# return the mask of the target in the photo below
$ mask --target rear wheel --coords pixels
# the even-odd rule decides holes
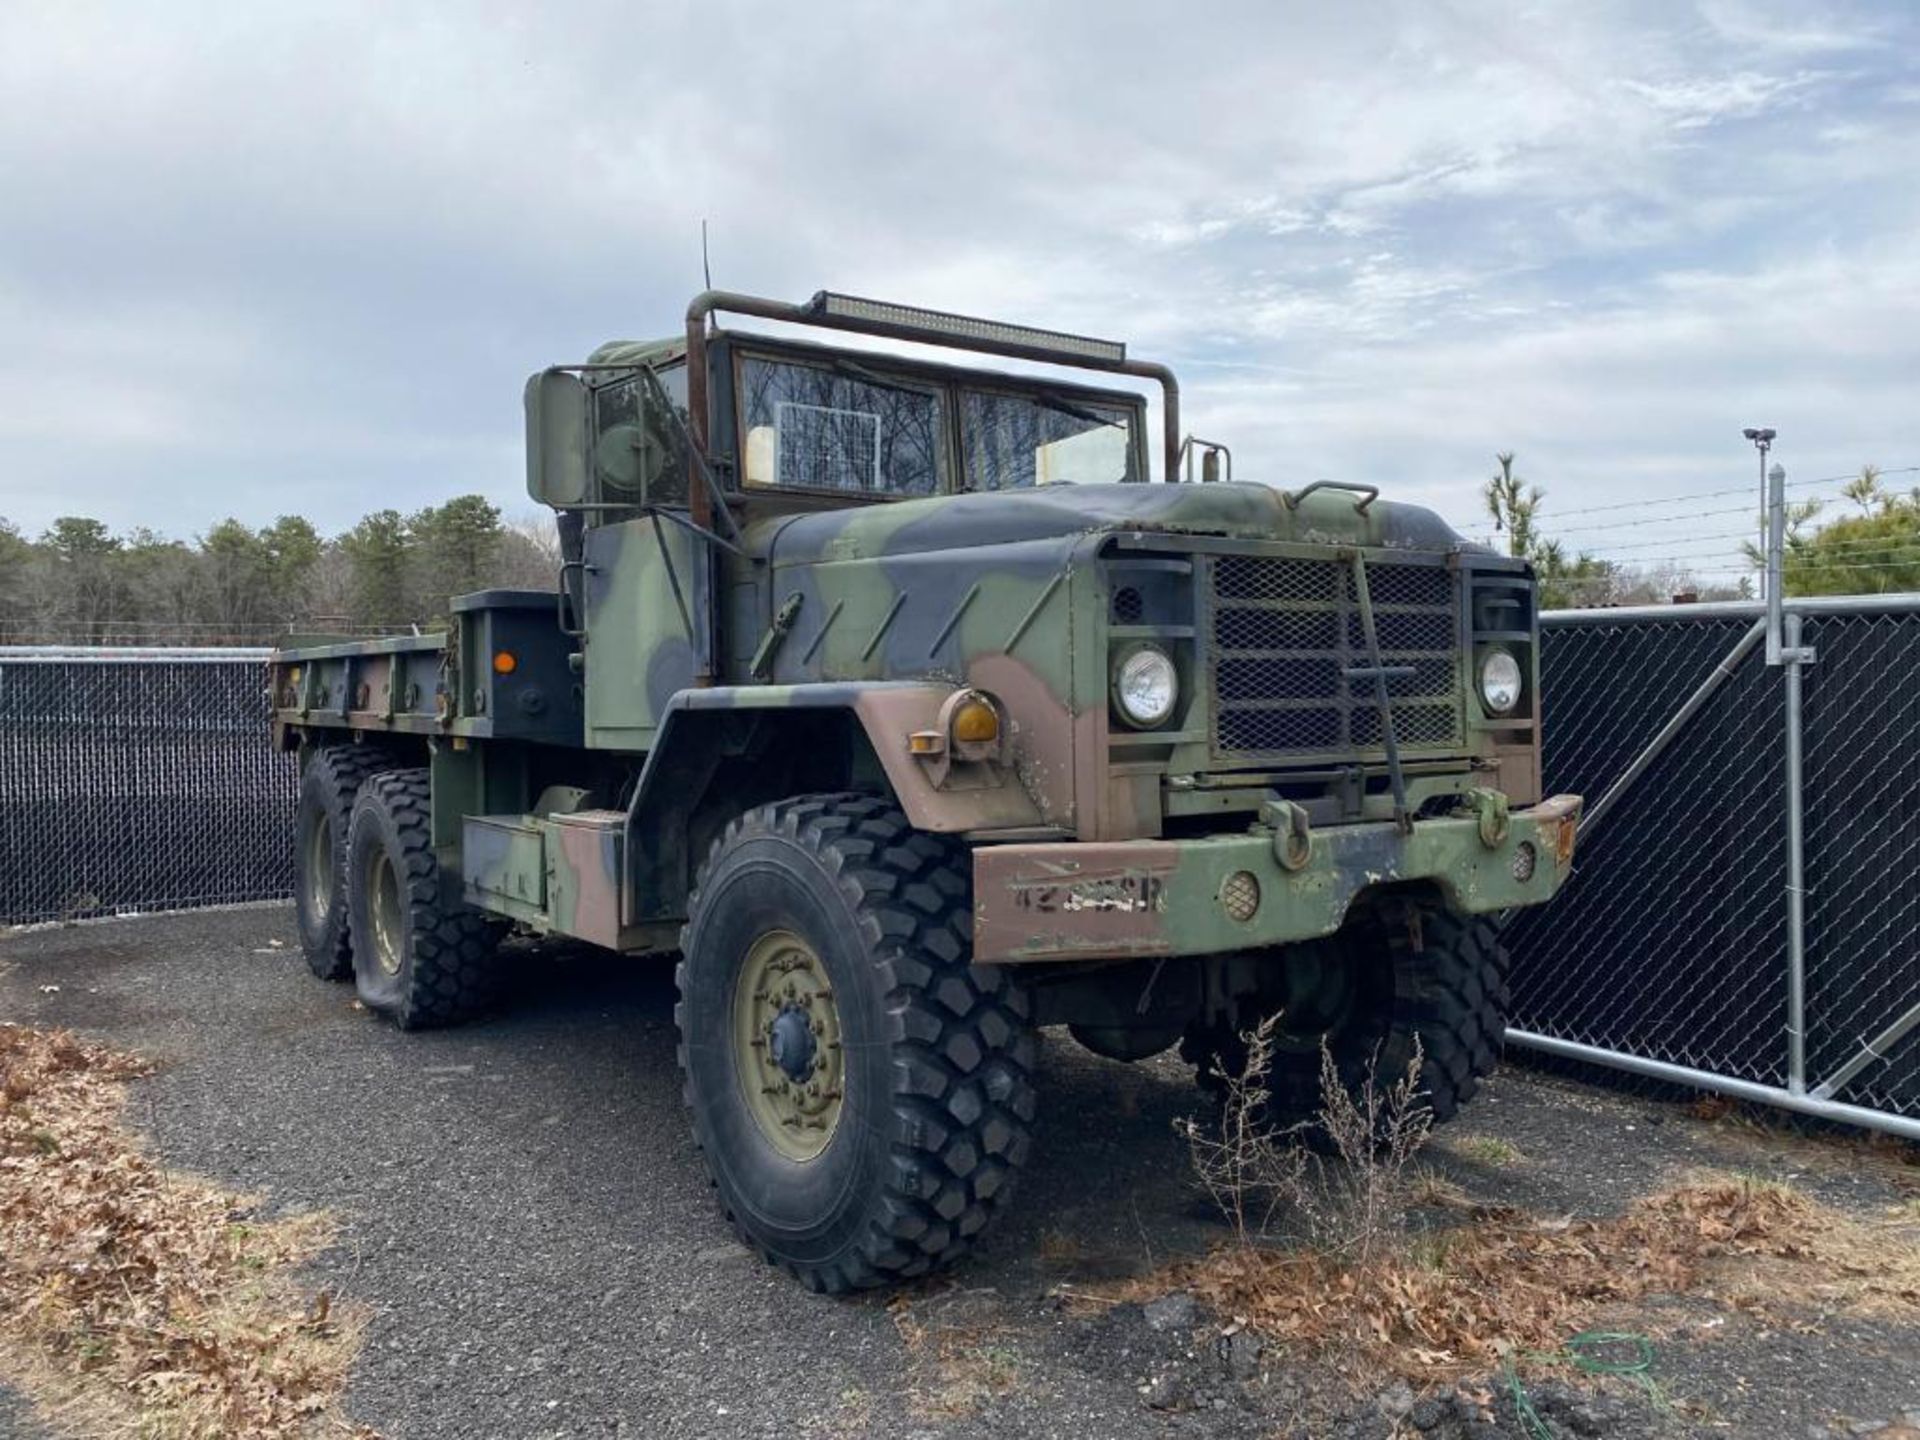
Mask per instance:
[[[1309,1120],[1323,1107],[1320,1050],[1325,1043],[1344,1087],[1353,1094],[1370,1081],[1383,1090],[1406,1075],[1417,1046],[1422,1058],[1419,1080],[1422,1102],[1435,1123],[1451,1120],[1498,1064],[1508,1007],[1508,958],[1492,922],[1458,914],[1436,903],[1376,907],[1357,913],[1338,934],[1276,954],[1285,983],[1267,995],[1265,1008],[1236,1027],[1212,1025],[1189,1029],[1181,1054],[1197,1066],[1203,1085],[1214,1087],[1246,1066],[1246,1047],[1240,1033],[1268,1014],[1280,1012],[1269,1072],[1270,1117],[1281,1125]]]
[[[717,839],[690,904],[677,980],[681,1062],[694,1132],[730,1220],[749,1244],[817,1290],[839,1292],[908,1278],[958,1258],[1004,1204],[1028,1150],[1035,1099],[1030,1077],[1033,1047],[1025,995],[1002,970],[970,964],[970,883],[964,850],[943,839],[915,832],[891,803],[868,795],[799,797],[752,810]]]
[[[371,775],[396,767],[393,755],[373,745],[338,745],[315,751],[302,774],[295,820],[294,889],[297,931],[308,966],[318,978],[342,982],[353,974],[346,855],[352,809],[360,788]]]
[[[407,1030],[451,1024],[483,1008],[494,997],[497,968],[495,954],[505,927],[452,895],[432,848],[428,771],[416,768],[377,775],[364,786],[354,806],[347,858],[355,983],[361,1001]]]

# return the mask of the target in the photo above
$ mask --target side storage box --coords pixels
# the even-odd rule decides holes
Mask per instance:
[[[463,826],[462,855],[465,896],[468,903],[533,923],[545,923],[548,897],[544,830],[540,821],[527,815],[467,817]]]
[[[548,592],[495,589],[456,597],[452,602],[458,630],[461,732],[477,737],[527,740],[575,747],[583,744],[583,710],[579,676],[572,670],[569,656],[579,645],[560,631],[557,618],[558,595]]]
[[[555,814],[541,822],[547,830],[548,889],[547,907],[554,930],[612,949],[632,948],[620,922],[620,884],[624,815],[609,809]]]

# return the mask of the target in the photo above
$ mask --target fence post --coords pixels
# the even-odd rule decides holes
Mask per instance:
[[[1785,671],[1785,766],[1787,853],[1788,991],[1787,995],[1788,1091],[1795,1096],[1804,1094],[1806,1089],[1805,1039],[1806,1025],[1803,763],[1803,665],[1812,655],[1801,646],[1802,615],[1796,610],[1784,615],[1785,644],[1781,652]],[[1777,588],[1781,576],[1777,571],[1771,578]]]

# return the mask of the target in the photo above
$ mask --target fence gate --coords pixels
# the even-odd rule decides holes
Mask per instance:
[[[284,897],[291,892],[290,827],[298,782],[293,759],[268,748],[264,650],[87,650],[52,647],[0,647],[0,923],[16,924]]]
[[[1769,664],[1766,614],[1758,602],[1547,614],[1541,618],[1547,788],[1588,797],[1574,876],[1555,903],[1518,914],[1506,932],[1515,961],[1513,1044],[1920,1138],[1920,628],[1920,595],[1784,600],[1778,629],[1782,663]]]

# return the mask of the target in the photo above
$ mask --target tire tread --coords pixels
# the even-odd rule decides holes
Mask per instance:
[[[333,825],[336,876],[346,876],[349,829],[355,801],[368,779],[401,763],[391,752],[377,745],[345,743],[321,747],[309,762],[309,772],[318,774]],[[320,947],[302,946],[309,969],[320,979],[337,982],[353,978],[351,922],[344,909],[328,943]],[[346,886],[337,881],[338,903],[346,907]],[[295,855],[296,875],[301,874],[302,857]]]
[[[835,1293],[896,1283],[956,1261],[1007,1203],[1013,1176],[1031,1149],[1033,1040],[1026,995],[998,968],[972,966],[970,884],[961,847],[912,829],[903,813],[883,797],[852,793],[804,796],[761,806],[737,818],[714,841],[689,902],[689,917],[698,916],[701,890],[720,855],[747,835],[778,833],[816,857],[855,912],[886,1007],[893,1055],[892,1166],[857,1241],[832,1263],[804,1266],[760,1246],[731,1210],[726,1217],[751,1247],[816,1291]],[[712,1143],[688,1068],[684,1000],[675,1007],[684,1090],[696,1144],[704,1153]],[[688,921],[676,977],[681,996],[689,992]]]
[[[392,856],[409,912],[410,965],[400,1003],[389,1012],[400,1028],[409,1030],[447,1026],[468,1018],[494,1001],[498,986],[497,950],[502,931],[500,923],[456,899],[449,905],[442,894],[442,872],[432,845],[429,771],[419,768],[390,770],[372,776],[363,787],[355,809],[377,808],[387,815],[398,847]]]

